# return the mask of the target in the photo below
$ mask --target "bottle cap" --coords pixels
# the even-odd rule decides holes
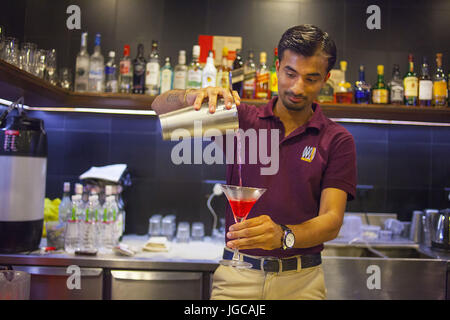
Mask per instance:
[[[274,56],[277,57],[278,57],[278,49],[276,46],[274,49]]]
[[[76,183],[75,186],[75,192],[76,194],[80,194],[80,196],[83,192],[83,185],[78,183]]]
[[[379,75],[383,75],[384,73],[384,65],[377,65],[377,74]]]
[[[228,57],[228,48],[227,47],[223,47],[222,52],[222,57]]]
[[[109,57],[111,58],[115,58],[115,51],[109,51]]]
[[[105,188],[105,195],[108,196],[112,194],[112,186],[110,185],[106,185]]]
[[[130,52],[130,46],[128,45],[124,45],[124,56],[129,56]]]
[[[267,55],[266,52],[261,52],[260,55],[260,62],[262,63],[266,63],[267,59]]]
[[[193,56],[199,57],[200,53],[200,46],[198,45],[194,45],[193,48]]]
[[[64,186],[63,188],[64,192],[70,192],[70,182],[64,182]]]
[[[341,70],[345,72],[347,69],[347,61],[340,61],[340,64]]]

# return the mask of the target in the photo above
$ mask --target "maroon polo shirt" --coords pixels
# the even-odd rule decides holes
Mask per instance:
[[[356,154],[353,136],[342,126],[330,120],[323,114],[319,105],[314,103],[312,107],[315,112],[308,122],[294,130],[286,138],[284,126],[279,118],[273,114],[273,110],[277,98],[273,98],[267,105],[258,107],[242,103],[238,108],[239,125],[242,130],[253,128],[259,133],[259,129],[266,129],[269,134],[267,140],[270,147],[270,129],[279,129],[279,165],[278,172],[273,175],[261,175],[261,167],[270,167],[270,164],[263,164],[258,160],[256,164],[249,164],[249,143],[245,143],[245,162],[241,168],[243,186],[268,188],[256,203],[249,214],[247,219],[262,215],[269,215],[275,223],[289,225],[296,225],[318,216],[321,193],[323,189],[331,187],[340,189],[348,193],[348,200],[352,200],[355,196],[357,175],[356,164]],[[243,253],[258,256],[288,257],[292,255],[318,253],[323,249],[323,244],[309,248],[296,248],[288,250],[277,249],[268,251],[260,249],[242,250]],[[233,164],[227,164],[227,184],[239,185],[238,165],[236,159]],[[229,204],[226,211],[226,232],[235,221]]]

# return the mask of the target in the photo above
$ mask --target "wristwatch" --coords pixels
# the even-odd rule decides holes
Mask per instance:
[[[282,224],[280,224],[280,225],[284,232],[282,240],[282,249],[285,250],[293,248],[295,243],[295,236],[291,229],[290,229],[286,226]]]

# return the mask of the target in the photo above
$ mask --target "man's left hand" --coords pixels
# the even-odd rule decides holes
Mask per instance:
[[[268,215],[261,215],[230,226],[229,232],[227,233],[227,237],[233,241],[228,241],[226,245],[232,249],[238,248],[239,249],[258,249],[271,250],[281,248],[282,244],[283,230],[280,225],[276,224]]]

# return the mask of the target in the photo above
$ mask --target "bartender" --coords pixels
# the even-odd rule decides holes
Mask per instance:
[[[229,206],[226,213],[226,246],[224,250],[224,259],[232,259],[234,247],[239,249],[243,260],[252,263],[252,269],[241,269],[220,265],[214,273],[211,299],[326,299],[326,289],[321,262],[323,243],[337,237],[342,223],[347,201],[354,199],[356,187],[356,156],[354,138],[344,127],[327,118],[315,100],[329,77],[336,60],[336,45],[327,33],[312,25],[299,25],[286,30],[278,44],[279,60],[275,63],[278,80],[278,95],[263,106],[258,107],[241,103],[238,94],[222,88],[207,88],[196,90],[171,90],[157,97],[151,106],[158,115],[190,105],[198,109],[204,100],[208,100],[210,112],[214,113],[218,97],[222,97],[228,109],[234,101],[238,107],[239,126],[242,130],[255,129],[279,130],[279,170],[273,175],[262,175],[260,169],[264,164],[242,164],[242,186],[267,188],[266,192],[256,203],[245,221],[236,224]],[[227,169],[227,184],[239,185],[239,169],[237,164],[228,164]]]

